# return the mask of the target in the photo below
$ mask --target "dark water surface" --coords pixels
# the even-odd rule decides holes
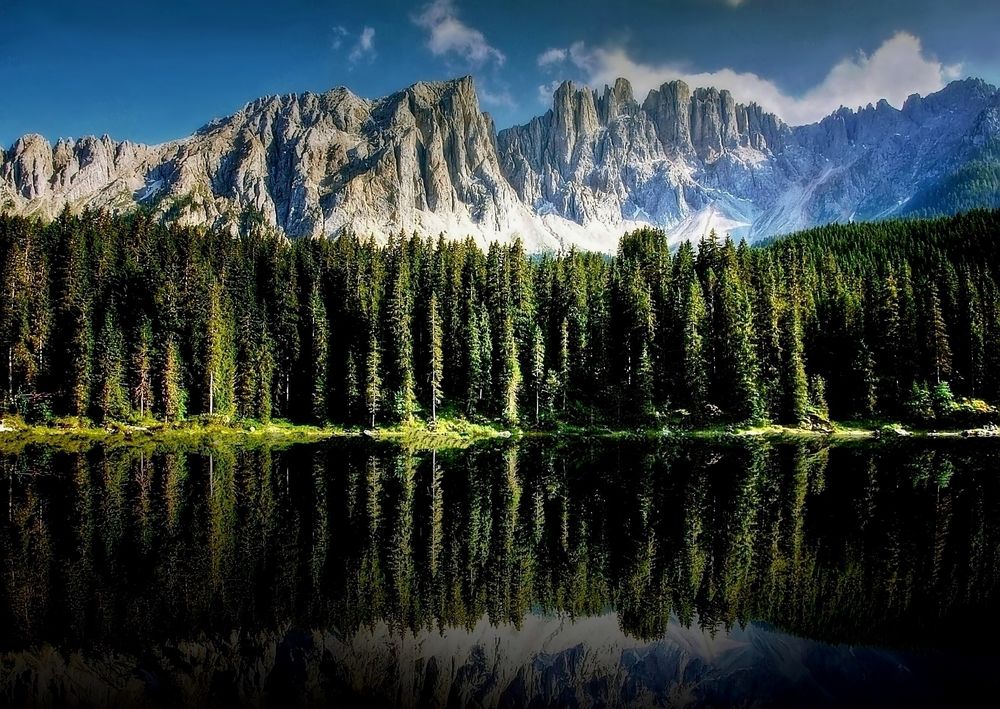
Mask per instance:
[[[666,442],[530,440],[434,454],[351,440],[273,450],[266,447],[207,450],[96,448],[81,453],[38,447],[0,455],[0,706],[356,705],[379,706],[947,706],[1000,691],[1000,652],[996,647],[1000,536],[1000,446],[986,442],[869,444]]]

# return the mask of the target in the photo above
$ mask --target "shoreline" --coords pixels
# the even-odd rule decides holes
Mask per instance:
[[[835,422],[828,430],[773,424],[753,426],[715,426],[699,428],[642,427],[615,429],[608,426],[584,426],[562,425],[551,429],[531,428],[508,428],[496,423],[475,423],[460,419],[440,419],[435,427],[421,420],[369,429],[299,424],[278,420],[267,423],[193,420],[173,423],[151,422],[143,426],[115,423],[102,426],[88,421],[73,419],[40,426],[0,420],[0,444],[26,445],[30,444],[80,446],[88,444],[124,445],[204,445],[254,443],[297,444],[337,438],[382,441],[418,449],[463,448],[483,441],[521,438],[720,439],[811,440],[854,441],[869,440],[1000,438],[1000,430],[992,428],[948,429],[908,429],[895,422]]]

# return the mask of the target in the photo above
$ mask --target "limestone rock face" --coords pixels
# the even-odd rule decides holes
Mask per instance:
[[[651,91],[637,108],[626,81],[606,88],[599,103],[596,93],[566,83],[555,92],[553,110],[527,124],[499,132],[500,163],[521,199],[532,206],[543,220],[561,220],[616,234],[642,224],[664,227],[675,240],[699,237],[711,228],[753,240],[821,224],[904,215],[921,195],[1000,139],[1000,92],[980,80],[959,81],[928,97],[911,96],[900,110],[883,101],[857,110],[842,108],[816,124],[792,128],[756,104],[738,105],[727,90],[692,89],[676,80]],[[598,126],[586,121],[587,132],[564,117],[584,115],[590,102],[598,102]],[[600,109],[605,102],[616,108]]]
[[[90,207],[122,211],[143,205],[170,221],[238,230],[248,218],[259,219],[290,238],[335,236],[346,230],[382,237],[400,230],[488,241],[521,237],[532,252],[569,246],[613,251],[622,232],[644,224],[665,228],[673,239],[697,238],[710,228],[752,240],[823,223],[905,214],[916,198],[1000,141],[1000,92],[979,80],[960,81],[928,97],[911,96],[899,110],[884,101],[857,110],[841,109],[816,124],[792,128],[754,104],[737,104],[728,91],[669,81],[638,102],[628,81],[620,79],[598,91],[565,81],[554,93],[552,109],[525,124],[497,132],[490,116],[481,110],[471,77],[446,82],[418,83],[383,99],[366,100],[341,87],[325,93],[266,97],[250,103],[231,116],[211,122],[187,138],[152,147],[94,137],[50,143],[39,135],[25,135],[0,154],[0,209],[51,218],[66,206],[77,211]]]

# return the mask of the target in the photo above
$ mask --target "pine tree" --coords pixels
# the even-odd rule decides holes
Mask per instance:
[[[396,242],[392,248],[393,270],[390,276],[392,287],[387,300],[387,339],[390,343],[391,361],[390,371],[394,390],[392,395],[393,413],[398,420],[407,420],[411,418],[415,409],[412,327],[412,302],[409,263],[403,251],[401,242]]]
[[[379,341],[373,328],[368,341],[367,357],[365,364],[365,402],[366,410],[370,419],[370,425],[374,429],[377,415],[380,411],[382,394],[381,357]]]
[[[122,354],[124,349],[122,335],[111,312],[106,312],[95,349],[96,359],[96,393],[94,403],[98,421],[126,420],[128,407],[123,378]]]
[[[542,394],[545,383],[545,351],[544,340],[541,328],[536,323],[532,338],[532,353],[531,366],[532,388],[534,392],[534,413],[535,423],[539,423]]]
[[[184,392],[181,385],[181,362],[177,347],[172,336],[168,336],[162,347],[159,368],[159,409],[165,420],[174,421],[181,419],[185,416],[186,410]]]
[[[291,415],[293,369],[300,355],[301,342],[299,334],[299,285],[294,260],[294,251],[276,246],[281,243],[275,238],[275,245],[270,253],[270,277],[266,284],[267,300],[270,310],[270,328],[274,341],[275,363],[278,374],[276,381],[276,401],[280,403],[279,409],[286,417]]]
[[[83,224],[69,213],[67,206],[54,225],[57,241],[55,281],[54,285],[55,327],[57,334],[49,377],[59,384],[54,390],[62,389],[67,413],[76,416],[84,416],[88,412],[92,379],[92,355],[93,349],[91,271],[86,233]]]
[[[798,424],[807,419],[809,400],[808,383],[804,364],[802,335],[798,304],[794,298],[786,307],[781,324],[781,349],[783,357],[781,388],[783,395],[783,404],[781,410],[782,419],[787,423]]]
[[[561,396],[561,408],[564,412],[567,407],[567,401],[569,396],[571,375],[571,364],[572,338],[569,317],[562,320],[559,332],[559,342],[558,359],[559,363],[558,376],[554,372],[552,376],[557,376],[557,386],[553,388],[553,394],[557,389]]]
[[[696,420],[700,420],[707,404],[707,367],[704,349],[704,335],[707,315],[700,284],[696,279],[690,279],[688,286],[688,292],[683,301],[681,317],[682,385],[681,399],[691,410]]]
[[[145,418],[149,412],[153,400],[152,381],[152,358],[153,341],[152,326],[148,317],[143,317],[136,328],[134,336],[129,370],[130,374],[132,406],[137,410],[140,420]]]
[[[208,414],[224,412],[232,405],[234,382],[234,366],[232,348],[232,331],[228,309],[224,303],[222,286],[217,282],[212,282],[208,289],[208,299],[205,316],[205,333],[203,349],[205,398]]]
[[[325,422],[328,418],[327,375],[329,364],[329,327],[326,307],[318,287],[314,286],[311,291],[308,308],[309,318],[309,355],[311,392],[310,397],[310,412],[313,420],[319,423]]]
[[[756,350],[753,344],[753,313],[749,296],[736,268],[735,254],[730,241],[723,249],[723,261],[719,280],[716,313],[716,343],[715,348],[718,358],[718,395],[723,407],[738,419],[751,421],[760,419],[763,413],[761,394],[757,386],[758,376]]]
[[[899,348],[901,343],[900,298],[896,277],[891,271],[879,282],[876,300],[877,308],[876,315],[877,329],[875,333],[876,345],[876,360],[878,364],[878,374],[880,394],[879,399],[883,408],[888,409],[899,405],[902,398]]]
[[[521,382],[521,375],[512,317],[509,313],[500,320],[500,331],[498,335],[499,354],[497,384],[501,417],[505,423],[515,426],[518,420],[518,398]]]
[[[772,263],[765,259],[753,276],[758,283],[754,295],[754,338],[758,363],[759,388],[762,401],[768,411],[776,414],[781,406],[781,378],[782,374],[780,309],[778,303],[777,286]]]
[[[928,287],[926,317],[926,350],[928,354],[932,375],[936,384],[941,383],[942,379],[951,375],[951,351],[947,327],[943,315],[942,306],[937,285],[932,281]]]
[[[644,342],[641,347],[635,374],[635,390],[637,394],[637,402],[640,408],[642,418],[649,419],[655,412],[653,403],[654,389],[654,367],[648,344]]]
[[[442,325],[438,307],[436,294],[432,293],[428,313],[428,329],[430,342],[429,346],[430,354],[429,362],[430,366],[429,377],[430,406],[432,422],[437,423],[437,410],[442,400],[443,355],[442,350]]]

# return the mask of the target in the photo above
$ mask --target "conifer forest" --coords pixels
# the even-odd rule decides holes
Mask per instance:
[[[416,418],[433,422],[442,415],[530,428],[569,423],[630,426],[660,421],[801,423],[886,417],[927,422],[1000,400],[1000,211],[976,211],[949,218],[826,226],[753,247],[716,234],[672,249],[663,233],[647,228],[624,235],[614,256],[577,252],[531,256],[522,247],[397,235],[384,239],[352,237],[287,241],[252,223],[238,234],[160,224],[147,216],[65,212],[51,223],[15,216],[0,216],[0,407],[33,422],[66,416],[105,421],[179,420],[200,415],[370,427]]]

